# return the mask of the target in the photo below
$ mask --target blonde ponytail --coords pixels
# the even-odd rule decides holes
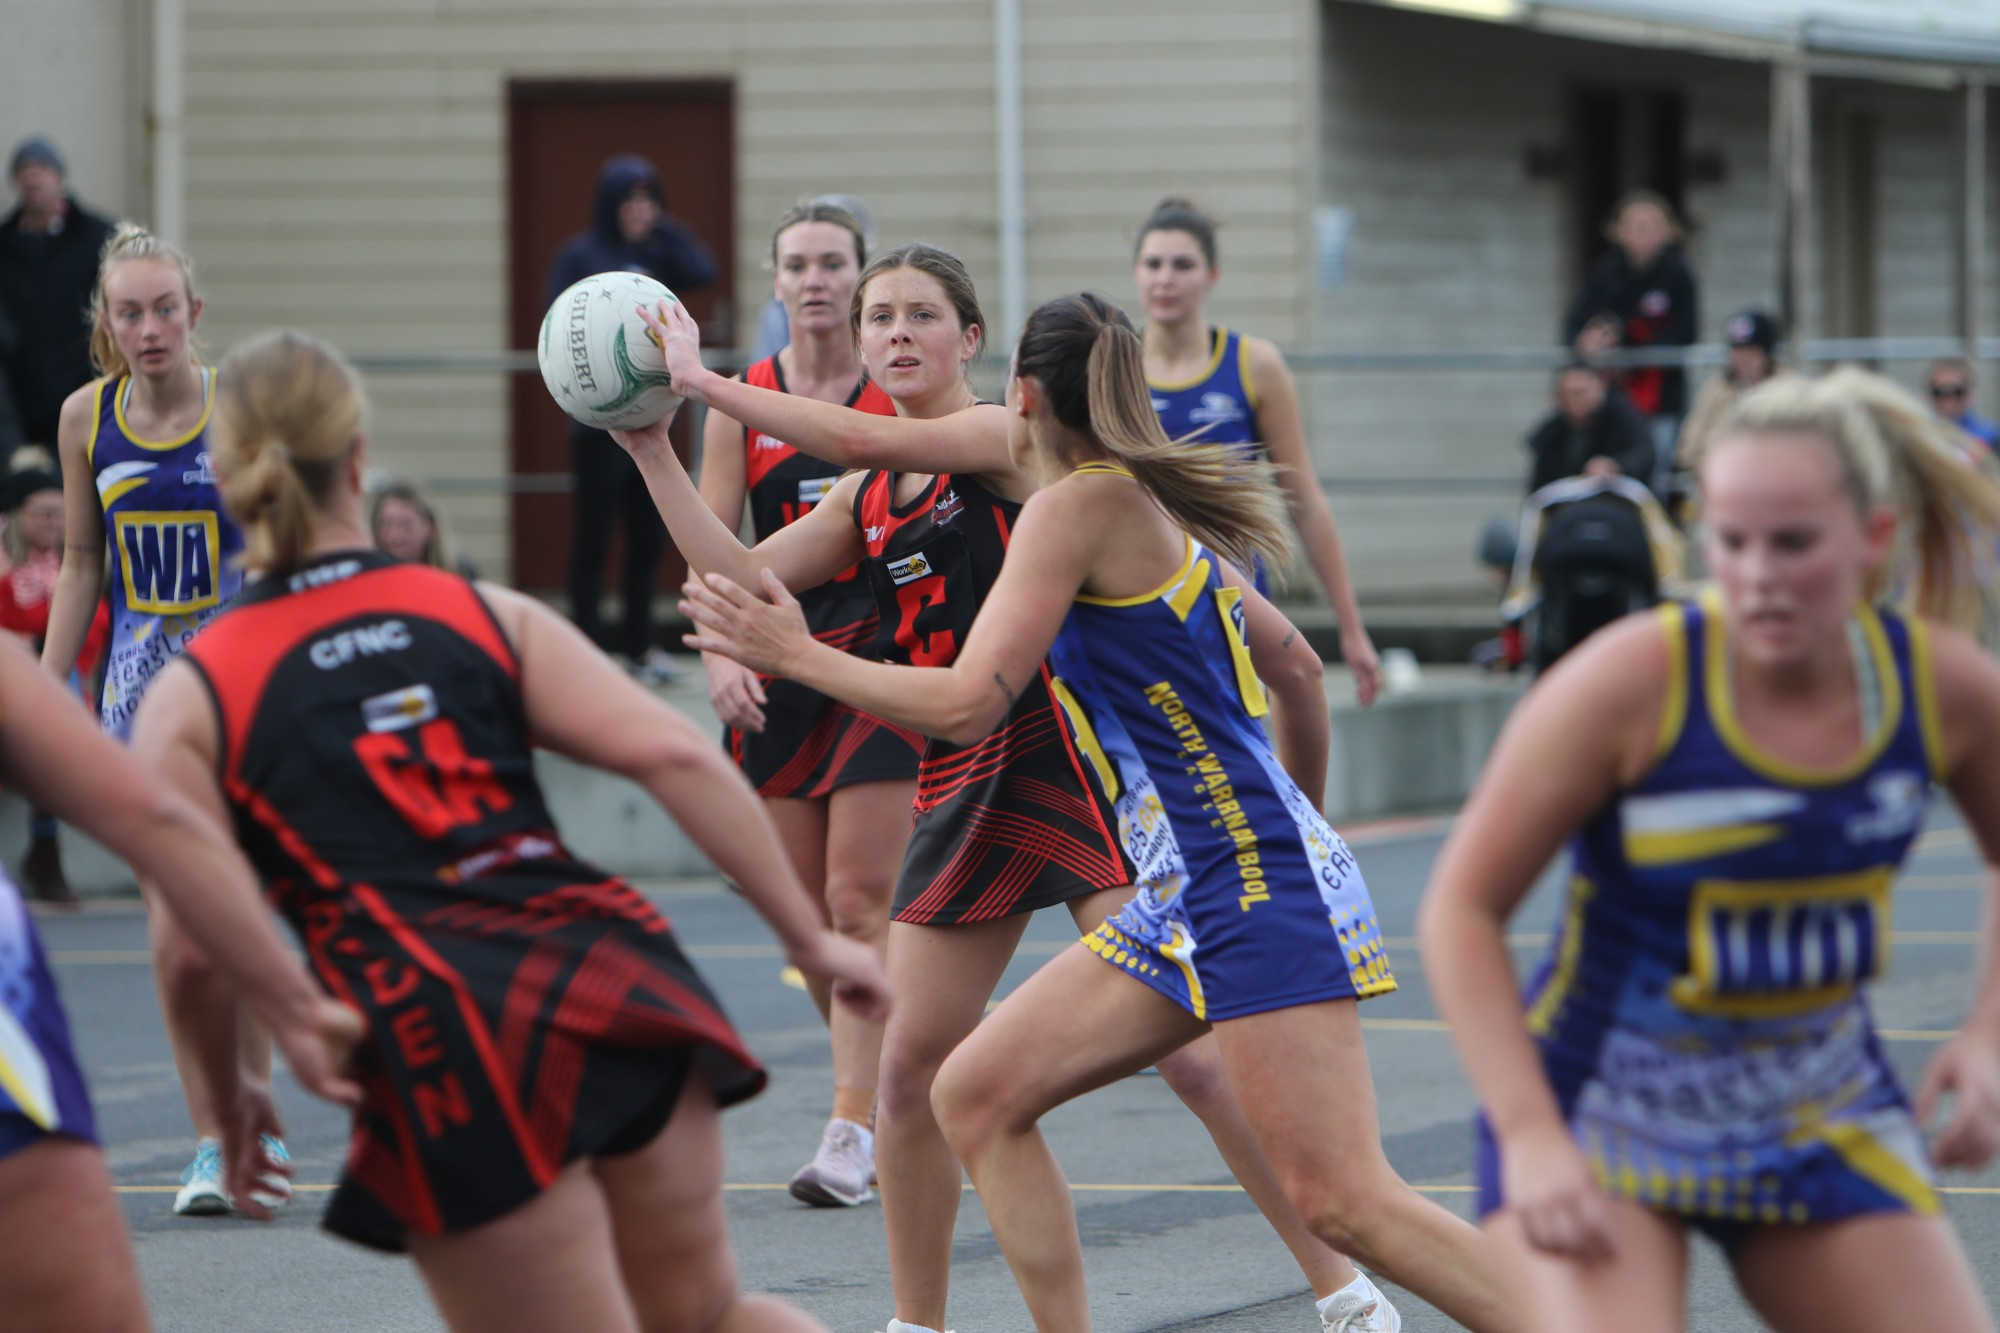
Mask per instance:
[[[308,335],[288,330],[261,335],[235,350],[220,367],[211,435],[224,506],[245,530],[245,564],[268,573],[285,573],[302,566],[312,549],[316,518],[337,490],[345,467],[365,426],[366,403],[355,372],[338,352]]]
[[[1277,573],[1289,565],[1294,550],[1287,503],[1277,483],[1277,468],[1232,447],[1167,437],[1153,408],[1143,366],[1143,343],[1122,310],[1100,294],[1082,293],[1046,302],[1029,317],[1017,349],[1015,373],[1041,382],[1059,422],[1092,438],[1108,458],[1125,466],[1182,528],[1247,572],[1259,556]]]
[[[90,307],[90,357],[99,374],[115,379],[129,375],[130,369],[109,328],[107,284],[114,266],[120,263],[145,260],[166,263],[180,270],[190,308],[196,300],[193,260],[184,250],[130,221],[120,221],[101,251],[98,275]],[[191,335],[189,341],[190,361],[201,365],[201,347]]]
[[[1768,381],[1745,395],[1711,438],[1719,444],[1729,436],[1811,432],[1827,440],[1841,461],[1844,483],[1859,506],[1890,505],[1897,515],[1899,528],[1896,554],[1867,591],[1873,599],[1891,599],[1921,614],[1978,634],[1994,622],[1995,542],[2000,539],[2000,482],[1961,453],[1946,430],[1906,391],[1880,375],[1846,366],[1814,381],[1792,376]]]

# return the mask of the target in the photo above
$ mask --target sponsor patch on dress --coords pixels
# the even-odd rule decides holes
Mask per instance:
[[[366,726],[371,733],[385,733],[420,725],[437,717],[439,711],[433,689],[427,684],[420,684],[363,700],[361,705]]]

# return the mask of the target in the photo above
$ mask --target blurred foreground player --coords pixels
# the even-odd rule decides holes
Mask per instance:
[[[772,924],[796,967],[832,981],[837,998],[878,1016],[888,999],[873,953],[821,927],[752,792],[704,736],[626,677],[569,626],[528,598],[369,551],[361,508],[364,408],[354,373],[326,346],[287,331],[253,340],[225,363],[215,431],[217,473],[261,577],[153,688],[142,715],[140,749],[159,772],[233,826],[326,988],[364,1011],[371,1027],[356,1069],[362,1092],[350,1154],[324,1223],[339,1236],[414,1257],[449,1326],[463,1330],[793,1330],[818,1326],[786,1305],[739,1297],[723,1209],[718,1108],[754,1095],[766,1079],[674,942],[665,918],[628,885],[576,860],[560,842],[532,770],[534,744],[625,775],[649,790]]]

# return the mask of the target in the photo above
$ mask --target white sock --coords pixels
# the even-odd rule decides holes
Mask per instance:
[[[1374,1298],[1377,1294],[1368,1277],[1357,1268],[1357,1275],[1353,1282],[1324,1298],[1316,1302],[1316,1308],[1320,1314],[1324,1315],[1330,1306],[1344,1295],[1351,1294],[1358,1296],[1365,1300]]]

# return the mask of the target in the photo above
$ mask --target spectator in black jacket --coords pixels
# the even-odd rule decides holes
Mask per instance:
[[[1554,385],[1555,409],[1535,427],[1526,441],[1532,456],[1528,489],[1531,493],[1552,482],[1576,476],[1622,473],[1649,485],[1656,457],[1649,427],[1620,392],[1610,388],[1600,372],[1579,361],[1559,370]]]
[[[1614,245],[1593,268],[1566,314],[1562,340],[1586,360],[1605,350],[1684,347],[1696,341],[1698,329],[1697,282],[1679,247],[1682,231],[1670,204],[1657,193],[1638,189],[1621,198],[1607,232]],[[1666,457],[1688,405],[1685,371],[1678,367],[1647,368],[1624,370],[1623,387],[1635,410],[1653,422],[1655,448]]]
[[[100,254],[112,231],[111,223],[83,209],[64,187],[65,165],[53,142],[37,135],[22,141],[12,152],[8,169],[19,199],[16,208],[0,221],[0,305],[12,315],[15,337],[12,349],[0,355],[22,434],[28,440],[54,446],[61,406],[68,394],[93,379],[88,311],[98,272]]]
[[[8,368],[19,347],[18,328],[4,299],[0,299],[0,457],[11,455],[12,451],[26,440],[14,402]]]
[[[593,641],[604,642],[599,610],[604,568],[614,525],[622,514],[626,529],[622,578],[622,631],[613,648],[623,655],[642,678],[666,678],[673,674],[670,657],[653,643],[652,603],[655,575],[667,535],[637,468],[607,433],[570,422],[575,491],[575,502],[569,586],[572,619]],[[589,229],[565,242],[551,267],[545,295],[547,302],[584,277],[609,270],[647,273],[681,296],[711,286],[718,274],[716,262],[692,229],[666,212],[664,191],[657,169],[644,157],[624,153],[607,160],[599,175]]]

